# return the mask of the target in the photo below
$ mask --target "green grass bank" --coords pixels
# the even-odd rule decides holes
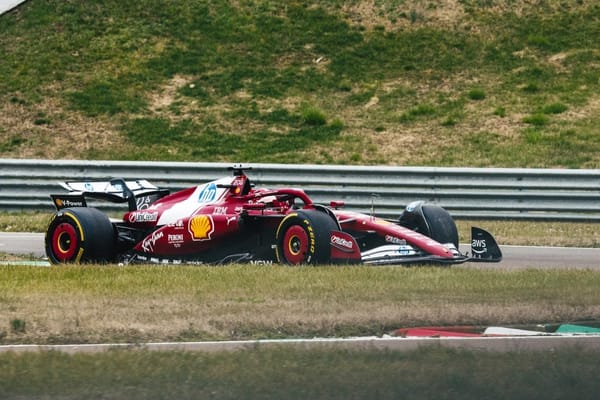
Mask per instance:
[[[563,1],[559,0],[439,0],[313,1],[227,0],[171,2],[157,0],[76,2],[30,1],[0,17],[0,104],[0,157],[255,162],[512,167],[598,168],[600,164],[600,27],[600,6],[596,0]]]

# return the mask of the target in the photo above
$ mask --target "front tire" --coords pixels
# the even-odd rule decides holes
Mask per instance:
[[[276,256],[279,263],[294,265],[307,264],[329,264],[331,259],[330,238],[331,231],[337,229],[337,224],[330,216],[323,212],[312,210],[304,210],[288,214],[281,222],[277,230],[276,237]]]
[[[458,233],[456,225],[452,217],[444,208],[433,205],[423,205],[423,213],[429,228],[429,236],[433,239],[442,244],[451,243],[458,249],[459,243]]]
[[[116,235],[112,224],[107,216],[95,208],[79,207],[60,209],[53,216],[48,227],[45,238],[45,250],[49,260],[52,264],[69,263],[103,263],[114,260],[115,250]]]
[[[399,218],[399,224],[429,237],[442,244],[451,243],[457,248],[459,240],[457,227],[453,219],[447,210],[439,206],[426,203],[422,201],[417,201],[408,205]]]

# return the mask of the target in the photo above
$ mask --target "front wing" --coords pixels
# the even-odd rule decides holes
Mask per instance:
[[[500,262],[502,259],[502,253],[500,248],[491,234],[483,229],[476,227],[472,227],[471,232],[471,253],[463,254],[452,244],[447,245],[452,253],[452,257],[444,257],[428,254],[420,249],[408,244],[389,244],[365,251],[361,253],[361,262],[365,264],[376,265],[409,264],[435,263],[436,264],[459,264],[467,262]]]

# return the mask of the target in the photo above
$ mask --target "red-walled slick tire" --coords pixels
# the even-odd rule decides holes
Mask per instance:
[[[69,263],[102,263],[112,261],[115,256],[115,247],[116,237],[114,229],[108,217],[97,209],[84,207],[75,207],[58,210],[53,216],[48,227],[45,238],[45,250],[49,260],[52,264]]]
[[[277,230],[276,237],[277,244],[276,249],[276,253],[278,262],[285,264],[297,265],[302,264],[325,264],[330,263],[330,237],[331,231],[337,229],[337,225],[333,219],[324,212],[313,210],[302,210],[287,215],[281,222]]]

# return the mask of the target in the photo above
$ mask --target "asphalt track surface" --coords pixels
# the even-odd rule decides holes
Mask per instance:
[[[596,269],[600,270],[600,248],[576,248],[554,247],[508,246],[500,246],[503,253],[503,260],[499,263],[467,263],[463,265],[478,268],[515,269],[538,268],[557,268]],[[44,259],[44,233],[26,233],[0,232],[0,252],[23,255],[32,255],[35,259]],[[468,247],[461,246],[461,251],[467,251]]]

